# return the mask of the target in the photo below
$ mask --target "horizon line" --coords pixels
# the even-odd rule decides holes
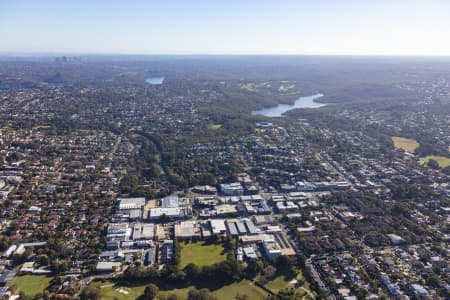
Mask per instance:
[[[412,54],[390,53],[385,54],[383,53],[369,53],[365,54],[361,53],[250,53],[246,52],[240,53],[203,53],[199,52],[185,53],[170,52],[164,53],[147,53],[131,52],[127,53],[121,52],[86,52],[54,51],[4,51],[0,50],[0,56],[21,57],[32,56],[36,57],[57,56],[133,56],[306,56],[351,57],[417,57],[450,58],[450,54],[418,54],[420,53]]]

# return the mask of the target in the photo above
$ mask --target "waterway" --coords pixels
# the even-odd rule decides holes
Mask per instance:
[[[252,114],[257,115],[263,115],[269,117],[280,117],[286,112],[293,109],[302,108],[318,108],[327,105],[327,104],[315,102],[314,100],[319,98],[323,96],[323,94],[314,94],[316,95],[307,96],[298,98],[293,104],[278,104],[277,106],[265,108],[257,111],[253,111]]]
[[[150,84],[153,85],[161,85],[163,82],[165,78],[163,77],[150,77],[145,80],[145,81]]]

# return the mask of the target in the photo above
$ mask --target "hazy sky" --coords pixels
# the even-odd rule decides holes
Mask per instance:
[[[0,0],[0,52],[54,52],[77,53],[128,53],[151,54],[319,54],[450,55],[450,0],[211,0],[66,0]]]

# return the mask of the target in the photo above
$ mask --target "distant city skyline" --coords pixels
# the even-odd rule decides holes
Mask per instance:
[[[209,1],[205,0],[139,1],[100,0],[96,1],[80,0],[76,1],[26,0],[0,0],[0,53],[126,54],[249,54],[364,55],[417,55],[450,56],[450,0],[386,0],[370,1],[344,0],[340,1],[326,0],[307,1],[295,0],[245,0]]]

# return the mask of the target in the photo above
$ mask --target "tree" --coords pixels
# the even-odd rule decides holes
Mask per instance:
[[[235,300],[250,300],[250,297],[248,295],[244,294],[240,294],[238,293],[235,298]]]
[[[365,299],[368,292],[366,292],[368,291],[362,288],[356,288],[355,291],[355,293],[359,300],[360,299]]]
[[[59,274],[60,273],[67,271],[69,268],[69,262],[65,260],[61,260],[63,261],[52,261],[51,263],[51,267],[55,273]]]
[[[217,299],[209,290],[205,288],[200,290],[194,288],[188,291],[188,300],[217,300]]]
[[[159,292],[159,288],[155,284],[151,284],[147,286],[144,291],[144,299],[152,300],[153,299],[157,296]]]
[[[159,217],[159,221],[162,223],[166,223],[170,221],[170,218],[164,213]]]
[[[253,278],[262,271],[263,267],[263,263],[261,261],[254,259],[253,259],[248,262],[246,270],[246,276],[251,279]]]
[[[242,271],[241,265],[237,261],[236,259],[228,259],[226,260],[213,265],[214,268],[212,273],[213,279],[219,282],[229,282],[241,279],[243,274]]]
[[[189,263],[188,266],[187,264],[183,270],[185,272],[186,276],[187,279],[191,281],[195,281],[199,276],[201,272],[201,270],[197,265],[193,263]]]
[[[89,285],[84,289],[80,295],[80,300],[96,300],[100,299],[101,295],[101,289],[92,285]]]
[[[305,262],[306,264],[305,257],[303,256],[304,255],[299,253],[299,254],[296,255],[297,263],[298,266],[302,269],[306,268],[305,267]]]
[[[281,290],[277,295],[276,299],[281,300],[298,300],[302,299],[302,296],[297,292],[293,289],[283,289],[285,290]]]
[[[36,260],[37,263],[42,266],[48,266],[50,261],[47,255],[39,255]]]
[[[277,270],[276,269],[276,268],[270,265],[263,269],[263,274],[266,280],[270,280],[274,278],[275,278]]]
[[[277,258],[276,263],[277,272],[280,274],[288,272],[292,271],[291,270],[292,265],[290,259],[286,256],[285,256],[282,255]]]
[[[56,292],[60,287],[63,283],[64,281],[63,277],[59,276],[55,276],[50,282],[48,287],[47,288],[48,291],[52,292]]]
[[[236,241],[233,239],[229,237],[225,237],[223,241],[223,246],[226,251],[231,251],[235,249],[236,249]]]
[[[436,160],[432,159],[429,159],[427,163],[428,166],[434,169],[439,169],[439,164]]]
[[[439,276],[435,275],[431,275],[433,276],[428,277],[426,281],[428,285],[433,286],[431,287],[438,288],[439,286]]]
[[[175,239],[173,242],[173,264],[176,266],[178,266],[180,262],[181,258],[181,246],[178,240]]]
[[[22,300],[30,300],[32,299],[28,296],[22,291],[20,291],[19,296],[20,296],[19,299]]]
[[[450,166],[448,166],[442,169],[443,173],[448,174],[446,175],[450,175]]]
[[[5,250],[9,247],[10,243],[9,239],[6,237],[1,237],[0,240],[0,251],[4,251]]]

